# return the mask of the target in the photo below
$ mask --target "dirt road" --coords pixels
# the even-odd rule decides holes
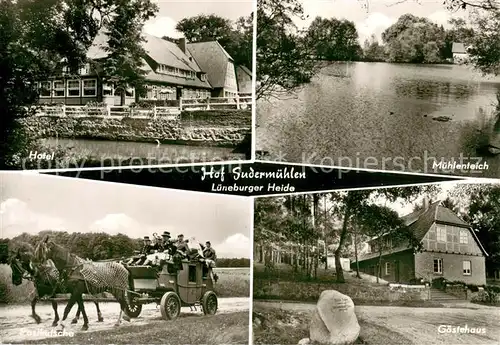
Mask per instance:
[[[356,306],[355,311],[361,326],[361,337],[365,343],[372,345],[379,345],[406,344],[410,345],[451,344],[455,345],[462,344],[496,344],[500,344],[500,308],[480,306],[476,309],[464,308],[418,308],[374,306]],[[267,302],[254,302],[254,308],[281,308],[286,310],[302,312],[311,311],[315,308],[314,304]],[[449,333],[445,331],[448,325],[453,327],[484,328],[484,333],[480,334],[464,333]]]
[[[29,341],[54,337],[58,335],[50,333],[56,328],[51,327],[54,315],[51,305],[46,303],[39,303],[36,308],[37,314],[42,318],[42,323],[36,324],[31,316],[31,307],[28,305],[11,305],[4,307],[0,307],[0,343],[4,343]],[[118,303],[100,303],[100,308],[105,322],[97,322],[97,316],[96,309],[93,303],[86,302],[85,306],[89,320],[89,328],[88,332],[93,331],[112,330],[117,320],[119,309]],[[217,314],[225,314],[245,311],[249,310],[250,298],[219,298],[219,308]],[[161,318],[160,310],[158,310],[155,303],[144,305],[140,316],[130,322],[122,321],[124,325],[144,325]],[[77,308],[74,306],[65,324],[65,331],[76,334],[83,331],[80,330],[83,323],[81,317],[77,324],[69,324],[76,313]],[[182,317],[198,316],[202,313],[200,309],[197,311],[190,311],[190,308],[182,308]],[[65,303],[59,303],[58,310],[61,319],[63,314]]]

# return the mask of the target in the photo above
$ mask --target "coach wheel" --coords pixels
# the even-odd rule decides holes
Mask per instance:
[[[134,294],[130,293],[131,292],[126,292],[126,299],[125,308],[124,312],[131,318],[137,318],[140,314],[142,310],[142,304],[138,303],[135,302]]]
[[[179,296],[175,292],[171,291],[165,293],[162,297],[160,304],[160,307],[162,318],[166,320],[172,320],[178,317],[180,313],[181,307],[181,302]]]
[[[218,300],[216,294],[212,291],[207,291],[203,296],[202,301],[202,305],[203,311],[205,315],[212,315],[216,314],[218,307]]]

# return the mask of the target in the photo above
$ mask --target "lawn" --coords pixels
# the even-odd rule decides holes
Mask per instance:
[[[219,279],[215,286],[215,291],[219,297],[250,297],[250,268],[217,268],[213,270],[219,277]]]

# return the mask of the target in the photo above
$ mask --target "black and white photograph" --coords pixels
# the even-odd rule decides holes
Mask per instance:
[[[409,186],[255,198],[253,272],[253,344],[369,344],[373,345],[470,344],[498,344],[500,338],[500,184],[482,179],[471,179],[466,182],[449,182]]]
[[[2,193],[0,203],[0,337],[2,343],[37,344],[218,344],[249,344],[250,305],[250,285],[251,232],[253,201],[249,198],[174,190],[19,172],[1,172],[0,179]]]
[[[256,64],[256,159],[361,169],[498,178],[500,174],[500,37],[500,1],[492,0],[258,0]]]
[[[249,0],[240,1],[120,0],[102,1],[46,0],[6,1],[0,4],[0,16],[2,75],[0,86],[2,95],[1,106],[4,123],[0,153],[2,169],[60,169],[89,167],[165,165],[227,161],[250,160],[252,152],[252,116],[253,2]]]

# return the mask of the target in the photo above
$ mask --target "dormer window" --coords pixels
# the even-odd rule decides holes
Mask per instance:
[[[204,74],[203,72],[200,76],[201,81],[206,81],[207,80],[205,72]]]

